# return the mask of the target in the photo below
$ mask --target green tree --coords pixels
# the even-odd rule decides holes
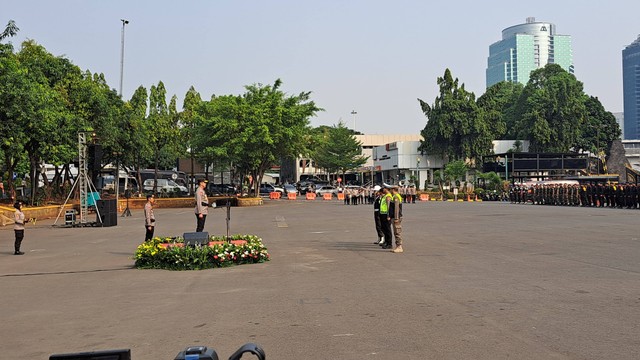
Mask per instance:
[[[444,172],[445,179],[453,185],[453,183],[464,178],[466,174],[469,169],[468,165],[466,164],[464,160],[455,160],[445,165]]]
[[[486,190],[493,191],[493,190],[501,192],[503,191],[503,180],[499,175],[492,171],[487,173],[476,173],[476,178],[484,180]]]
[[[190,177],[194,179],[195,155],[195,140],[196,135],[195,130],[197,126],[198,117],[196,116],[196,112],[202,101],[200,94],[199,94],[192,85],[185,95],[183,103],[183,110],[180,114],[180,120],[181,138],[185,140],[190,160]],[[190,191],[194,193],[194,181],[190,181]]]
[[[1,140],[0,147],[6,169],[7,191],[10,197],[15,198],[15,188],[12,175],[16,170],[22,160],[24,162],[24,146],[27,136],[25,130],[21,125],[29,114],[24,110],[31,108],[31,104],[34,100],[30,95],[30,89],[33,85],[27,76],[27,69],[21,66],[15,54],[11,50],[0,54],[0,132]]]
[[[515,131],[519,139],[526,139],[530,141],[530,150],[536,152],[569,152],[578,142],[581,127],[587,115],[583,95],[583,85],[575,77],[556,64],[548,64],[543,68],[533,71],[517,103],[515,112],[516,118],[520,120],[515,125]]]
[[[484,94],[478,98],[477,104],[482,110],[483,120],[488,126],[493,139],[516,139],[515,135],[513,131],[516,119],[514,115],[515,105],[523,89],[523,85],[519,83],[507,82],[500,82],[488,88]]]
[[[204,101],[200,103],[195,112],[193,135],[192,143],[194,156],[200,163],[205,164],[205,175],[208,175],[210,165],[215,163],[230,166],[239,162],[242,152],[242,144],[237,141],[229,141],[241,132],[241,112],[243,100],[240,96],[230,95],[225,96],[212,97],[210,101]]]
[[[19,29],[16,25],[14,20],[9,20],[7,25],[2,33],[0,33],[0,41],[5,39],[6,38],[15,36],[18,33]]]
[[[17,59],[26,70],[28,87],[23,95],[26,99],[26,103],[21,107],[23,115],[15,119],[15,125],[23,128],[26,135],[23,144],[29,160],[29,177],[31,181],[31,203],[35,202],[36,192],[40,175],[40,164],[50,159],[58,160],[68,153],[69,145],[66,140],[66,133],[73,123],[73,117],[66,105],[64,96],[66,87],[73,77],[79,75],[80,70],[64,58],[55,57],[33,41],[25,41],[17,55]]]
[[[318,108],[310,98],[310,92],[304,92],[290,97],[280,90],[282,82],[278,79],[271,85],[256,84],[245,87],[246,91],[243,95],[215,97],[203,105],[198,115],[203,117],[198,133],[198,146],[208,152],[215,152],[230,160],[241,175],[250,174],[254,180],[254,192],[258,192],[259,185],[266,170],[282,158],[297,156],[304,151],[304,135],[308,129],[309,118],[322,109]]]
[[[361,155],[362,153],[362,143],[355,138],[351,130],[345,127],[344,123],[340,122],[328,130],[327,136],[325,141],[319,144],[313,155],[317,165],[330,171],[340,171],[343,176],[346,172],[357,168],[365,164],[368,158]]]
[[[122,146],[126,150],[123,155],[123,165],[128,166],[134,169],[138,175],[137,179],[139,186],[142,186],[142,180],[140,174],[146,159],[153,155],[153,148],[150,140],[150,133],[152,127],[147,125],[147,107],[148,95],[147,91],[143,86],[139,86],[134,93],[129,101],[124,106],[123,116],[125,120],[123,135],[121,138]]]
[[[166,156],[175,158],[178,141],[178,120],[175,95],[171,98],[169,106],[167,106],[166,99],[166,88],[161,80],[156,87],[152,85],[150,90],[149,103],[149,112],[146,124],[146,128],[149,140],[154,156],[154,182],[153,191],[157,193],[157,186],[158,170],[160,166],[161,155],[164,150]]]
[[[620,139],[621,134],[621,130],[616,120],[614,115],[606,110],[597,97],[585,96],[584,98],[587,115],[584,123],[580,130],[580,134],[575,146],[575,150],[585,150],[594,153],[599,153],[602,151],[608,152],[614,140]]]
[[[427,124],[421,133],[423,140],[419,148],[422,153],[443,155],[455,159],[474,159],[487,154],[491,152],[493,139],[490,127],[484,120],[484,116],[475,101],[475,95],[465,90],[464,84],[460,86],[457,78],[453,79],[450,70],[446,69],[444,76],[437,79],[437,83],[440,89],[439,94],[431,106],[422,100],[418,99],[422,109],[428,120]]]

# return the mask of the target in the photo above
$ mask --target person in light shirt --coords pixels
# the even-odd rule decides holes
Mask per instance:
[[[207,183],[207,179],[200,179],[198,183],[199,185],[195,195],[195,203],[196,201],[195,212],[197,223],[196,232],[203,232],[209,205],[207,196],[205,190]]]
[[[23,225],[29,221],[29,219],[25,219],[25,216],[21,209],[22,203],[19,201],[14,204],[15,211],[14,218],[14,233],[15,231],[14,255],[24,255],[24,252],[20,251],[22,240],[23,242],[25,226]]]

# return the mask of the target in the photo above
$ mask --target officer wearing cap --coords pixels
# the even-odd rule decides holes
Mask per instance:
[[[378,244],[382,246],[384,243],[384,233],[382,228],[382,224],[380,218],[380,207],[382,195],[381,188],[378,184],[373,189],[374,194],[375,198],[373,202],[374,208],[374,221],[377,234],[378,237],[374,244]]]
[[[206,217],[208,213],[208,207],[209,205],[207,196],[205,190],[208,181],[204,178],[198,180],[198,189],[196,190],[195,199],[196,204],[195,208],[195,212],[197,223],[196,232],[203,232],[204,228]]]
[[[401,223],[402,217],[402,206],[403,200],[401,195],[399,194],[397,186],[390,186],[391,194],[391,199],[389,207],[388,215],[388,219],[392,227],[395,240],[396,248],[391,250],[392,252],[397,253],[403,253],[402,240],[402,227]]]

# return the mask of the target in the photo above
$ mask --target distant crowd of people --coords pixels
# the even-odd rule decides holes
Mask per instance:
[[[373,204],[377,195],[378,191],[376,186],[368,186],[364,187],[346,187],[341,190],[344,195],[344,205]],[[395,186],[397,189],[403,203],[415,203],[417,194],[416,187],[413,185],[407,185],[403,186]]]
[[[511,203],[545,205],[567,206],[600,207],[638,209],[640,208],[640,192],[638,186],[631,184],[600,183],[594,184],[588,183],[584,184],[570,183],[553,183],[551,184],[536,184],[532,185],[518,184],[510,186],[509,191],[509,199]]]

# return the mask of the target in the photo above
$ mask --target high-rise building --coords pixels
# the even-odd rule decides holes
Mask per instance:
[[[487,88],[494,84],[503,81],[517,82],[526,84],[532,71],[551,63],[558,64],[564,69],[573,74],[574,70],[572,57],[571,36],[556,34],[555,25],[547,22],[536,22],[534,17],[528,17],[526,23],[509,27],[502,31],[502,40],[490,45],[486,73],[486,84]]]
[[[628,46],[622,51],[623,63],[623,87],[624,109],[624,139],[640,139],[640,35],[636,40]]]

